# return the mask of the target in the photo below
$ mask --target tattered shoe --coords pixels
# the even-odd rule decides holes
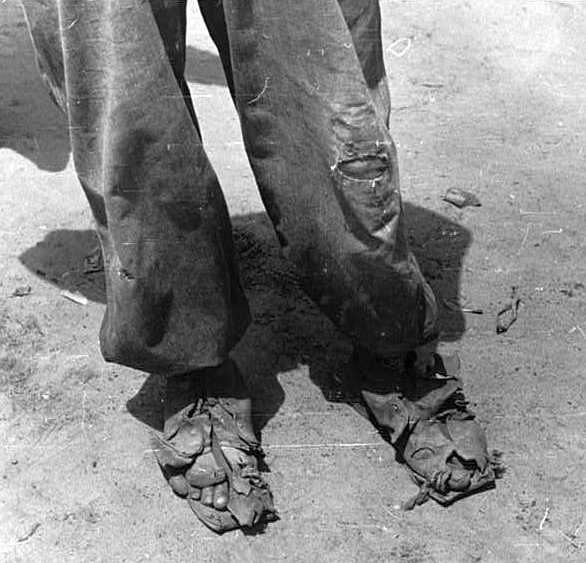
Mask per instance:
[[[271,492],[260,474],[257,461],[263,454],[260,445],[253,432],[250,417],[250,402],[248,398],[209,397],[200,389],[199,398],[176,414],[163,435],[152,435],[152,444],[157,460],[174,492],[187,500],[194,513],[209,528],[219,533],[239,528],[250,528],[277,519]],[[228,485],[228,503],[222,509],[202,503],[201,493],[204,488],[216,485],[226,481]],[[230,463],[222,448],[234,448],[243,453],[238,463]],[[215,459],[215,467],[200,466],[196,462],[206,455]],[[235,365],[232,365],[237,387],[243,387],[243,383]],[[239,396],[246,393],[233,393]]]
[[[423,374],[399,361],[391,362],[394,371],[389,370],[389,363],[382,363],[372,359],[355,358],[355,364],[363,378],[362,398],[373,421],[388,437],[420,489],[419,493],[403,505],[404,509],[410,509],[432,498],[441,504],[446,505],[466,496],[494,486],[497,461],[488,454],[485,434],[468,409],[463,395],[461,382],[453,372],[459,367],[459,362],[436,355],[434,363]]]

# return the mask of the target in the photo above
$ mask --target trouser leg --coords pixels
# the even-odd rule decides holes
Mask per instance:
[[[37,49],[45,34],[59,39],[45,42],[45,60],[62,61],[63,74],[52,78],[65,96],[75,168],[94,215],[105,258],[107,307],[99,338],[105,359],[152,372],[179,373],[223,362],[249,322],[248,308],[238,278],[226,206],[215,174],[203,150],[190,104],[185,103],[187,91],[183,76],[185,10],[184,2],[127,0],[23,0]],[[52,10],[57,31],[45,29],[42,13]]]
[[[351,35],[364,77],[378,111],[384,122],[388,125],[390,114],[390,96],[384,63],[381,38],[381,16],[378,0],[338,0]],[[217,47],[226,76],[228,86],[233,96],[234,91],[228,35],[222,1],[214,0],[198,0],[204,20]]]
[[[353,43],[362,71],[364,79],[380,117],[388,127],[391,109],[390,96],[384,62],[381,35],[381,17],[379,0],[338,0],[343,15],[352,37]]]
[[[305,290],[334,322],[359,345],[380,356],[397,355],[437,338],[435,299],[408,247],[400,195],[396,150],[386,126],[389,102],[385,94],[378,6],[374,1],[339,4],[336,0],[302,0],[275,3],[271,0],[223,0],[224,15],[218,12],[218,2],[199,0],[204,16],[220,49],[224,67],[230,70],[232,91],[240,117],[247,152],[265,204],[283,248],[298,267]],[[223,17],[226,30],[221,30]]]
[[[65,89],[65,82],[61,41],[57,5],[57,0],[20,0],[23,6],[28,27],[33,44],[38,69],[42,79],[49,91],[51,97],[56,104],[63,112],[67,111],[66,107],[67,103]]]

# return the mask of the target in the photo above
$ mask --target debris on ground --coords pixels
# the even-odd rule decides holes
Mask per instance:
[[[63,290],[60,292],[61,296],[62,296],[80,305],[84,306],[88,304],[88,299],[84,296],[76,292],[71,292],[67,290]]]
[[[84,274],[87,274],[101,272],[104,270],[104,265],[102,252],[100,246],[98,246],[89,254],[84,257],[84,266],[83,270]]]
[[[578,325],[574,325],[568,332],[571,334],[577,331],[577,333],[578,331],[585,340],[586,338],[586,334],[584,330]]]
[[[444,299],[443,300],[444,305],[449,309],[456,312],[460,312],[481,315],[485,313],[482,309],[474,308],[470,308],[464,307],[454,300]]]
[[[386,50],[392,53],[395,57],[400,58],[408,52],[411,47],[412,43],[411,39],[408,37],[403,37],[397,39],[388,46]]]
[[[545,525],[549,518],[550,508],[549,504],[547,504],[545,510],[544,514],[540,522],[539,527],[539,531],[542,531]],[[549,499],[546,499],[546,503],[549,503]]]
[[[32,525],[28,531],[16,539],[18,543],[26,541],[32,537],[37,531],[41,525],[38,521]]]
[[[459,208],[463,208],[469,206],[480,206],[482,205],[480,201],[476,195],[468,191],[463,190],[459,188],[449,188],[445,194],[442,198],[443,200],[456,206]]]
[[[32,288],[29,284],[25,286],[20,286],[18,287],[12,292],[11,297],[24,297],[30,295],[32,292]]]
[[[558,291],[568,297],[574,297],[576,294],[581,292],[584,288],[584,284],[580,282],[576,282],[572,284],[565,284],[567,285]]]
[[[511,326],[517,319],[518,311],[522,301],[517,294],[517,289],[514,285],[512,288],[510,300],[497,314],[496,329],[496,333],[501,334],[508,331]]]
[[[573,547],[577,549],[581,549],[582,545],[576,541],[576,538],[571,536],[560,530],[558,530],[561,536],[567,540],[570,544]]]

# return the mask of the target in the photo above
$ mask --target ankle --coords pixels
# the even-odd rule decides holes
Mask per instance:
[[[352,358],[352,363],[360,378],[360,386],[364,390],[379,394],[385,394],[398,389],[404,380],[406,375],[407,360],[408,356],[405,354],[387,357],[378,357],[366,349],[355,347]]]
[[[217,366],[203,368],[180,374],[175,374],[171,375],[166,378],[164,403],[165,407],[165,419],[172,417],[177,413],[195,402],[197,398],[202,398],[208,396],[216,396],[220,390],[225,391],[228,382],[233,379],[232,371],[229,360]]]
[[[418,373],[425,373],[435,365],[436,352],[438,347],[438,340],[436,339],[415,348],[411,354],[411,359],[410,364]]]
[[[218,366],[203,369],[193,375],[196,379],[198,387],[206,397],[228,397],[234,399],[244,399],[250,396],[245,382],[241,373],[235,361],[230,358]]]

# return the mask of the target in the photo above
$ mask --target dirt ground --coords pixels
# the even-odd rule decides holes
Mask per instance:
[[[503,561],[576,561],[584,559],[584,350],[586,346],[585,236],[586,132],[586,5],[581,1],[383,0],[385,46],[393,97],[392,132],[399,146],[403,190],[413,247],[441,302],[445,347],[461,352],[466,390],[493,447],[501,451],[508,471],[494,490],[443,508],[431,502],[408,513],[394,508],[416,489],[378,433],[345,402],[337,385],[350,346],[299,290],[292,268],[281,258],[244,155],[238,126],[215,51],[192,5],[190,12],[187,73],[208,151],[221,179],[233,218],[244,283],[251,302],[255,322],[235,352],[255,393],[255,418],[268,454],[268,474],[281,518],[260,535],[248,536],[238,532],[218,537],[198,523],[185,503],[170,493],[149,450],[149,431],[161,425],[161,380],[102,361],[96,336],[104,307],[103,276],[83,272],[83,259],[95,245],[91,218],[74,173],[64,118],[51,103],[37,73],[23,17],[15,0],[0,3],[0,559],[7,561]],[[515,286],[522,302],[518,320],[505,335],[495,333],[495,316]],[[483,206],[459,210],[440,198],[450,186],[472,190]],[[485,311],[483,315],[455,312],[442,304],[445,298]],[[77,291],[89,300],[85,306],[62,297],[61,290]],[[28,296],[11,296],[16,289],[29,286]]]

